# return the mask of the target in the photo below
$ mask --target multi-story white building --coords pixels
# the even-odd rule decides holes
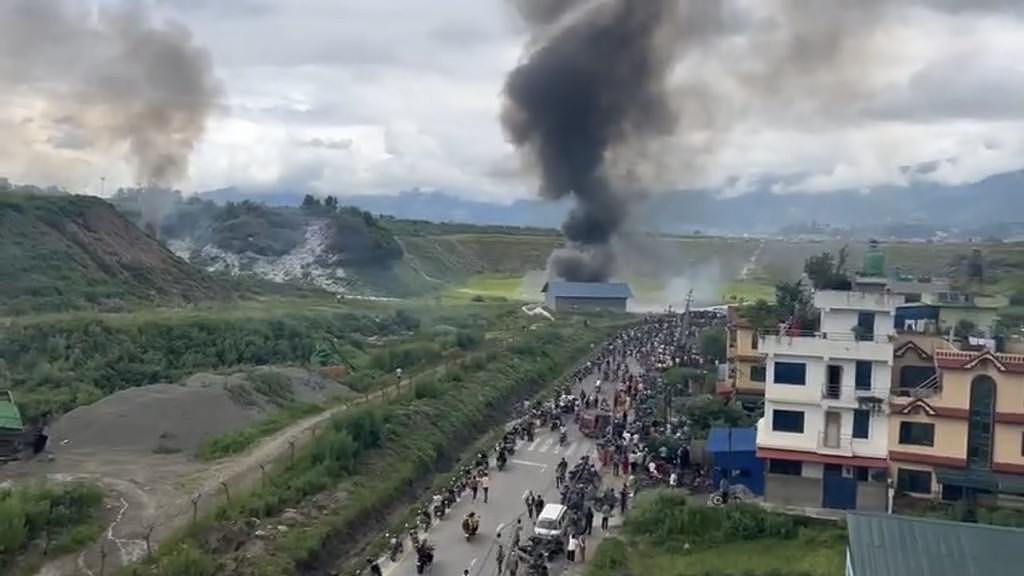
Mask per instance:
[[[766,355],[765,415],[757,426],[758,456],[766,460],[766,501],[782,505],[886,511],[888,504],[887,477],[888,430],[887,407],[893,360],[894,311],[904,298],[884,293],[818,291],[813,302],[820,311],[820,329],[813,332],[778,331],[761,336],[759,350]]]

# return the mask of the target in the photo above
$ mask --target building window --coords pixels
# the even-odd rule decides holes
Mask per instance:
[[[934,424],[929,423],[911,422],[904,421],[900,423],[899,434],[899,443],[907,445],[928,446],[930,447],[934,445]]]
[[[869,436],[870,424],[870,411],[862,409],[855,409],[854,412],[852,437],[859,439],[867,439]]]
[[[904,492],[918,494],[932,494],[932,475],[930,471],[905,469],[900,468],[897,472],[897,490]]]
[[[804,412],[800,411],[786,410],[773,410],[772,415],[772,430],[777,432],[800,433],[804,433]]]
[[[993,425],[996,391],[996,383],[989,375],[978,375],[971,381],[968,435],[968,466],[986,469],[990,468],[992,459]]]
[[[899,377],[899,388],[908,389],[916,388],[931,379],[936,373],[935,368],[931,366],[905,366],[900,368]]]
[[[872,341],[874,338],[874,332],[875,314],[872,312],[859,312],[857,324],[854,329],[857,340],[864,341]]]
[[[796,476],[802,476],[802,461],[787,460],[771,459],[769,462],[769,473],[774,474]]]
[[[788,362],[774,362],[774,382],[778,384],[799,385],[805,385],[806,381],[806,364],[802,363]]]
[[[866,467],[855,467],[854,474],[855,479],[859,482],[868,482],[870,478],[870,469]]]
[[[855,388],[858,390],[870,390],[872,387],[872,372],[873,364],[869,361],[856,361],[855,380]]]
[[[753,382],[763,383],[766,379],[766,366],[750,366],[750,380]]]

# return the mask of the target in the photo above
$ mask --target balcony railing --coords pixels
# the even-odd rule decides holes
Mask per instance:
[[[902,387],[896,388],[891,392],[896,396],[916,398],[931,398],[941,393],[942,389],[942,383],[937,372],[920,384],[913,387]]]
[[[819,451],[826,451],[837,452],[845,454],[853,454],[852,437],[847,435],[841,435],[837,434],[831,435],[821,431],[818,438],[818,444],[817,446]]]
[[[866,397],[884,397],[889,393],[882,388],[859,388],[855,386],[844,386],[828,383],[822,386],[822,399],[833,400],[847,399],[851,401]]]
[[[779,340],[798,338],[810,338],[841,342],[863,342],[890,343],[894,341],[895,334],[877,334],[858,332],[828,331],[811,331],[791,329],[770,329],[758,332],[765,339],[772,338]]]

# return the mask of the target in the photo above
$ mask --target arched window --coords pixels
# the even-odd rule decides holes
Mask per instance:
[[[996,394],[996,383],[989,375],[978,375],[971,381],[968,440],[968,462],[970,467],[987,469],[991,467],[991,461],[993,430],[993,422]]]

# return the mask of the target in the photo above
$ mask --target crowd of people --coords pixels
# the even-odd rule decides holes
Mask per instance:
[[[588,453],[572,464],[563,457],[555,467],[554,484],[569,515],[565,537],[556,542],[525,533],[521,517],[513,527],[509,549],[499,537],[495,545],[499,574],[517,576],[524,567],[526,576],[546,576],[548,559],[563,551],[570,562],[585,561],[587,542],[597,519],[602,530],[608,530],[610,520],[617,514],[625,514],[633,495],[646,484],[681,486],[684,473],[692,468],[686,419],[665,421],[657,407],[665,390],[664,371],[677,366],[693,367],[705,364],[694,346],[701,331],[723,320],[717,313],[693,312],[648,317],[638,325],[622,331],[573,372],[554,396],[546,402],[523,402],[520,418],[508,426],[505,433],[494,447],[494,461],[502,471],[520,441],[534,441],[537,427],[559,432],[559,444],[565,444],[567,424],[587,419],[588,425],[601,424],[591,435],[597,439],[596,462]],[[461,497],[487,504],[491,487],[491,455],[481,452],[474,463],[457,473],[445,490],[436,494],[420,514],[420,528],[425,531],[434,521],[443,519]],[[528,490],[524,496],[527,519],[534,524],[547,503],[542,495]],[[418,555],[432,562],[434,549],[415,528],[409,532]],[[463,527],[479,524],[479,516],[463,518]],[[690,483],[696,482],[701,473],[690,472]],[[618,478],[602,488],[604,477]]]

